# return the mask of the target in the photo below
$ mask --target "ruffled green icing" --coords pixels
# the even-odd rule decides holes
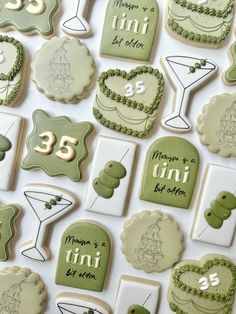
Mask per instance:
[[[174,312],[176,312],[178,314],[191,314],[189,313],[188,313],[180,309],[178,305],[177,305],[173,302],[172,301],[169,305],[171,310]],[[227,304],[227,306],[226,304],[224,310],[225,308],[225,310],[224,314],[231,314],[232,312],[232,305]]]

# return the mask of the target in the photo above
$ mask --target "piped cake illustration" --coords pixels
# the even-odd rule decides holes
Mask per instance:
[[[235,310],[233,310],[236,288],[236,265],[226,257],[221,255],[208,255],[203,257],[200,261],[188,260],[181,262],[174,267],[169,287],[168,298],[171,310],[176,313],[207,314],[211,313],[218,314],[233,314]]]
[[[236,184],[235,180],[236,170],[231,168],[218,165],[209,164],[206,169],[201,192],[198,203],[191,233],[191,238],[195,240],[221,246],[230,247],[235,233],[236,225],[236,201],[235,188]]]
[[[216,48],[221,45],[229,34],[233,20],[235,1],[233,0],[167,0],[166,24],[166,28],[172,36],[188,44],[196,46],[212,48]]]
[[[182,255],[184,248],[184,238],[182,232],[177,224],[170,215],[157,211],[150,212],[148,211],[144,211],[134,215],[125,223],[121,236],[122,245],[121,249],[127,260],[134,268],[143,270],[148,273],[155,272],[162,272],[167,269],[172,267],[175,263],[179,261]],[[169,247],[173,248],[172,249],[170,254]]]
[[[33,260],[45,262],[50,256],[49,250],[45,244],[45,239],[48,226],[54,222],[74,208],[76,201],[72,194],[60,188],[48,185],[38,184],[26,185],[24,189],[24,195],[28,205],[31,210],[36,223],[34,229],[33,240],[25,245],[21,249],[21,254]]]
[[[202,110],[202,112],[198,118],[197,125],[197,131],[198,131],[201,143],[207,146],[208,150],[213,153],[216,153],[223,157],[236,157],[236,94],[225,94],[220,95],[212,97],[207,105],[206,104]]]
[[[116,131],[140,138],[146,137],[155,124],[159,106],[163,95],[164,85],[164,80],[163,76],[158,70],[151,67],[143,66],[134,69],[129,72],[123,71],[119,69],[111,69],[101,74],[98,80],[97,93],[93,111],[94,116],[102,125],[115,131]]]
[[[159,16],[159,7],[156,0],[136,0],[134,3],[114,0],[109,0],[106,13],[100,51],[101,55],[113,58],[131,59],[132,60],[146,63],[150,60],[158,24]]]
[[[16,1],[12,0],[2,0],[0,7],[0,29],[11,28],[15,29],[26,34],[31,34],[36,32],[41,34],[44,36],[49,36],[53,34],[54,30],[53,23],[53,19],[56,13],[59,6],[59,0],[27,0],[29,1],[19,0]]]
[[[173,132],[182,133],[186,132],[191,131],[192,127],[191,123],[187,117],[186,114],[188,110],[190,99],[189,99],[192,92],[208,81],[219,70],[215,62],[207,58],[204,58],[196,55],[184,53],[173,53],[162,56],[162,61],[165,70],[175,91],[175,95],[174,99],[175,103],[173,107],[174,109],[172,113],[162,119],[161,123],[163,127],[169,131]]]
[[[25,60],[24,49],[21,43],[17,40],[11,37],[1,35],[0,38],[0,99],[0,105],[8,106],[15,102],[20,93],[22,89],[22,85],[23,73]]]

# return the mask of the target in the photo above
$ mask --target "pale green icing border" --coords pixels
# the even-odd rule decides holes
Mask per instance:
[[[132,70],[128,73],[119,69],[111,69],[106,72],[102,73],[98,80],[98,85],[101,91],[106,97],[119,103],[127,106],[134,109],[144,112],[148,114],[152,114],[158,107],[161,101],[163,95],[164,85],[164,78],[162,74],[158,70],[151,67],[145,66],[141,66],[143,67],[138,67]],[[156,95],[151,105],[149,106],[143,104],[136,101],[133,101],[126,97],[117,94],[111,90],[106,86],[105,81],[110,77],[118,76],[129,80],[134,79],[137,75],[147,73],[154,75],[157,79],[158,83],[158,87]],[[125,127],[107,119],[102,115],[98,109],[93,108],[93,114],[100,124],[106,127],[119,132],[140,138],[144,137],[150,132],[156,122],[151,123],[148,128],[141,132],[130,128]]]

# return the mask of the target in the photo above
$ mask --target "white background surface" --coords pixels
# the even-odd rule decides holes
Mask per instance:
[[[200,175],[190,210],[177,209],[150,203],[139,200],[138,195],[146,152],[148,148],[157,138],[171,134],[161,128],[158,121],[154,130],[148,138],[141,140],[115,132],[98,125],[92,114],[92,108],[95,97],[95,90],[94,88],[88,98],[84,99],[77,105],[66,105],[51,101],[37,91],[35,85],[28,79],[25,86],[26,94],[17,107],[11,108],[1,108],[2,111],[20,115],[26,118],[26,134],[28,135],[32,128],[31,116],[33,111],[39,108],[43,109],[54,115],[66,115],[76,122],[88,120],[94,124],[95,132],[90,143],[90,159],[83,167],[84,175],[82,182],[74,183],[66,178],[51,178],[41,171],[25,171],[20,168],[16,181],[15,192],[0,192],[0,203],[16,203],[22,207],[24,213],[18,223],[18,232],[17,241],[13,249],[14,253],[11,260],[0,265],[4,267],[14,265],[29,267],[41,275],[45,283],[48,294],[48,304],[46,313],[52,314],[57,313],[55,305],[55,298],[58,293],[66,291],[88,293],[84,291],[55,285],[54,280],[61,236],[66,227],[77,220],[82,219],[91,219],[102,223],[110,232],[113,239],[113,253],[110,270],[105,290],[101,293],[90,293],[108,302],[113,309],[115,301],[119,280],[121,274],[133,275],[160,281],[162,287],[161,291],[159,313],[164,314],[171,313],[167,300],[167,291],[171,270],[160,273],[146,274],[142,271],[136,270],[126,261],[120,250],[120,242],[119,237],[126,217],[120,218],[101,215],[85,211],[83,205],[85,198],[92,158],[97,139],[96,135],[100,134],[127,140],[136,141],[139,145],[137,156],[134,166],[133,178],[131,184],[132,189],[127,204],[127,216],[129,217],[137,211],[160,209],[172,214],[183,229],[186,239],[186,248],[183,259],[198,259],[206,253],[221,253],[236,261],[235,241],[230,249],[210,245],[190,240],[189,235],[204,172],[207,163],[216,163],[236,168],[236,159],[225,159],[208,152],[206,147],[202,146],[195,130],[196,120],[202,108],[211,96],[225,92],[236,92],[236,87],[227,87],[222,83],[221,76],[228,66],[227,49],[234,39],[233,31],[221,49],[213,50],[195,48],[182,44],[169,36],[164,28],[164,8],[167,0],[159,1],[160,11],[160,21],[152,66],[157,67],[163,72],[159,61],[162,54],[168,52],[188,52],[196,53],[204,57],[211,57],[219,66],[219,73],[216,78],[194,95],[191,105],[189,116],[194,125],[194,130],[190,133],[182,136],[195,144],[199,151],[201,158]],[[30,183],[40,183],[53,184],[66,188],[75,193],[80,201],[79,207],[55,224],[49,237],[49,241],[52,254],[52,259],[44,264],[32,261],[20,255],[19,248],[27,241],[31,239],[33,224],[31,213],[24,199],[22,191],[23,185]],[[111,68],[132,69],[136,64],[98,57],[107,0],[91,0],[94,5],[91,10],[90,22],[94,32],[93,36],[82,41],[89,49],[96,62],[97,73]],[[31,59],[34,52],[38,50],[45,40],[38,35],[32,36],[24,36],[17,32],[8,32],[8,35],[13,36],[21,41],[26,48]],[[162,108],[159,112],[159,117],[170,112],[173,95],[173,91],[166,78],[165,97]],[[63,0],[64,12],[68,9],[72,1]],[[57,34],[63,35],[60,29],[61,16],[57,24]],[[24,140],[22,144],[23,151],[22,158],[26,152]],[[236,306],[233,311],[236,313]]]

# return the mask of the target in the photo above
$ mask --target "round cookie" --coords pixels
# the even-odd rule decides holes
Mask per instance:
[[[155,272],[161,272],[172,267],[176,263],[180,260],[184,249],[184,236],[178,225],[171,216],[160,211],[143,211],[132,216],[132,218],[126,221],[121,236],[121,240],[122,244],[121,249],[127,260],[134,268],[143,270],[148,273]]]
[[[40,50],[34,55],[32,63],[32,79],[39,91],[45,94],[50,99],[64,103],[75,103],[85,96],[87,89],[90,87],[95,71],[93,58],[91,57],[87,48],[81,44],[78,39],[71,39],[67,37],[60,38],[55,36],[51,41],[44,43]]]

